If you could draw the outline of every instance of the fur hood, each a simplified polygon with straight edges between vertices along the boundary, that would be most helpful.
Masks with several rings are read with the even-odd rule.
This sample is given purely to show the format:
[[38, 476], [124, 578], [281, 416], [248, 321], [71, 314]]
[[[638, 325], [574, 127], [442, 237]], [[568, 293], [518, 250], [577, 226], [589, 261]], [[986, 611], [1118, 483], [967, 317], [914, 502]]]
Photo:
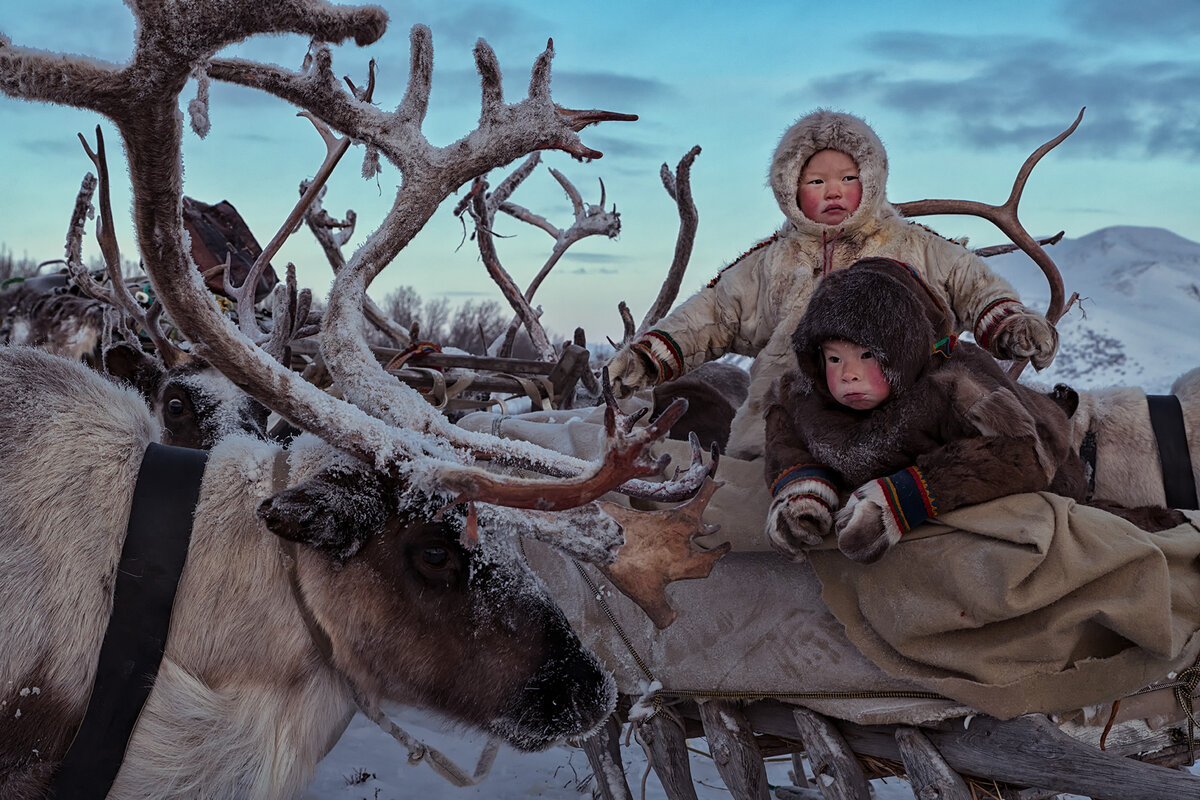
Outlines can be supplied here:
[[855, 343], [874, 352], [895, 397], [912, 387], [926, 370], [948, 361], [942, 354], [935, 355], [935, 347], [953, 333], [953, 317], [939, 299], [908, 265], [891, 259], [873, 258], [860, 260], [845, 269], [830, 274], [820, 282], [792, 338], [799, 369], [814, 391], [824, 397], [828, 396], [820, 348], [822, 342], [838, 339]]
[[[865, 121], [850, 114], [823, 109], [818, 109], [797, 121], [783, 134], [774, 154], [769, 172], [768, 182], [782, 211], [790, 224], [799, 231], [817, 237], [853, 232], [867, 220], [879, 218], [889, 207], [886, 197], [886, 184], [888, 172], [887, 156], [881, 140]], [[859, 208], [841, 224], [832, 226], [810, 220], [801, 211], [797, 201], [798, 182], [804, 165], [812, 155], [824, 149], [834, 149], [848, 154], [858, 165], [863, 194]]]

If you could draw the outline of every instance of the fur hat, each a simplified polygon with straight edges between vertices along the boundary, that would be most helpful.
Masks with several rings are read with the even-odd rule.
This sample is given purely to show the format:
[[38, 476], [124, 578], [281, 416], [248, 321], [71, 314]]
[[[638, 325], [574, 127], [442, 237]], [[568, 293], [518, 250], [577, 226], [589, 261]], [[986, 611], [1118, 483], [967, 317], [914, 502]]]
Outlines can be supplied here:
[[849, 341], [868, 349], [875, 355], [894, 395], [910, 387], [930, 364], [936, 345], [952, 333], [951, 318], [945, 306], [908, 265], [887, 258], [867, 258], [825, 276], [819, 283], [791, 339], [801, 372], [808, 377], [816, 391], [827, 393], [820, 345], [834, 339]]
[[[853, 228], [857, 221], [875, 215], [887, 204], [886, 189], [888, 162], [884, 146], [874, 131], [864, 120], [850, 114], [819, 108], [795, 122], [782, 136], [773, 156], [768, 176], [768, 182], [784, 215], [799, 230], [816, 234], [836, 228]], [[812, 155], [824, 149], [838, 150], [850, 156], [858, 166], [863, 195], [859, 208], [838, 226], [831, 226], [808, 219], [798, 206], [797, 193], [800, 176], [804, 166]]]

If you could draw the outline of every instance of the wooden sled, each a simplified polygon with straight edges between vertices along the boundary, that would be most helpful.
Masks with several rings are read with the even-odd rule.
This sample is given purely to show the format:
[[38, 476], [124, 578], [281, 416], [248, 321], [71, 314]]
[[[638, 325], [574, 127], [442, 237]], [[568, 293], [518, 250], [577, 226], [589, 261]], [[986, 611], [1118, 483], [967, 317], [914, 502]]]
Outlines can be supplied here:
[[[807, 578], [787, 588], [808, 616], [793, 623], [813, 633], [804, 647], [829, 657], [814, 659], [809, 673], [791, 673], [833, 687], [827, 691], [775, 693], [679, 690], [679, 681], [697, 681], [704, 655], [676, 671], [679, 649], [728, 604], [731, 586], [744, 586], [748, 605], [757, 609], [778, 590], [763, 587], [779, 561], [772, 553], [731, 552], [718, 562], [707, 580], [672, 583], [672, 602], [681, 615], [667, 630], [640, 623], [631, 601], [607, 587], [599, 573], [532, 544], [526, 551], [531, 563], [549, 585], [583, 640], [613, 669], [623, 698], [605, 727], [581, 744], [591, 764], [605, 799], [635, 798], [621, 769], [620, 742], [623, 734], [639, 741], [669, 800], [695, 800], [688, 740], [703, 737], [718, 772], [734, 798], [814, 798], [853, 800], [869, 798], [869, 779], [892, 776], [908, 779], [916, 798], [984, 798], [1032, 800], [1070, 793], [1095, 798], [1134, 800], [1200, 796], [1200, 777], [1174, 768], [1194, 763], [1191, 702], [1200, 678], [1200, 669], [1184, 670], [1143, 691], [1070, 715], [1027, 714], [1003, 721], [883, 676], [855, 692], [853, 676], [838, 685], [837, 664], [849, 662], [854, 647], [838, 639], [837, 623], [819, 603], [819, 585]], [[764, 758], [792, 757], [792, 786], [769, 786]], [[908, 703], [917, 722], [870, 722], [863, 719], [903, 716]], [[630, 690], [639, 672], [655, 681], [641, 696]], [[726, 630], [716, 621], [711, 638], [696, 646], [702, 652]], [[727, 675], [733, 672], [719, 654], [712, 657]], [[750, 665], [748, 681], [762, 680]]]
[[[764, 758], [791, 754], [793, 785], [774, 787], [774, 797], [834, 800], [869, 800], [869, 779], [894, 776], [908, 779], [915, 798], [1031, 800], [1071, 793], [1089, 797], [1134, 800], [1192, 797], [1200, 795], [1200, 777], [1172, 767], [1193, 764], [1187, 719], [1153, 731], [1141, 720], [1128, 720], [1106, 729], [1074, 724], [1056, 725], [1040, 713], [1003, 721], [984, 716], [948, 720], [935, 726], [862, 725], [828, 717], [801, 706], [766, 698], [747, 702], [716, 699], [678, 701], [648, 721], [637, 723], [635, 734], [669, 800], [696, 800], [686, 739], [704, 737], [715, 766], [734, 798], [771, 798]], [[622, 719], [619, 714], [583, 745], [605, 800], [634, 798], [620, 768], [619, 741]], [[1104, 733], [1105, 749], [1098, 747]]]

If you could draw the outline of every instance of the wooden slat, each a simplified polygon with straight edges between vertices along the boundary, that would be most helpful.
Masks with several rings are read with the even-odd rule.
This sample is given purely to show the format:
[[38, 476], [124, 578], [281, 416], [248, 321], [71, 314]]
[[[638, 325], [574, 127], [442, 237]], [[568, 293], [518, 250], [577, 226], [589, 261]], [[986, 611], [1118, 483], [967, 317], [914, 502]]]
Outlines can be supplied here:
[[679, 724], [660, 713], [638, 726], [636, 730], [636, 737], [645, 751], [650, 764], [661, 783], [668, 800], [698, 800], [690, 770], [690, 758], [684, 733]]
[[814, 781], [826, 800], [870, 800], [870, 792], [867, 780], [858, 759], [844, 738], [831, 721], [811, 710], [803, 707], [796, 707], [793, 711], [793, 717], [813, 769]]
[[917, 800], [971, 800], [972, 795], [965, 781], [951, 768], [925, 735], [915, 728], [901, 725], [895, 732], [895, 737], [906, 772]]
[[805, 771], [803, 755], [799, 753], [791, 753], [792, 769], [790, 774], [793, 784], [797, 787], [804, 788], [811, 787]]
[[589, 738], [582, 742], [582, 747], [592, 768], [601, 797], [605, 800], [634, 800], [624, 773], [620, 747], [620, 725], [615, 716], [610, 716], [606, 722]]
[[[1071, 739], [1040, 715], [1031, 715], [1005, 721], [978, 715], [965, 731], [961, 720], [921, 729], [948, 763], [959, 775], [973, 775], [1017, 785], [1112, 800], [1161, 800], [1165, 798], [1200, 797], [1200, 776], [1113, 755]], [[836, 726], [853, 750], [860, 754], [899, 760], [899, 750], [894, 737], [895, 725], [864, 726], [837, 720]], [[793, 706], [767, 702], [750, 705], [745, 711], [755, 730], [782, 736], [794, 735]]]
[[765, 767], [751, 729], [742, 710], [731, 703], [720, 700], [709, 700], [699, 704], [699, 712], [711, 755], [720, 775], [733, 796], [742, 800], [769, 800], [770, 796]]

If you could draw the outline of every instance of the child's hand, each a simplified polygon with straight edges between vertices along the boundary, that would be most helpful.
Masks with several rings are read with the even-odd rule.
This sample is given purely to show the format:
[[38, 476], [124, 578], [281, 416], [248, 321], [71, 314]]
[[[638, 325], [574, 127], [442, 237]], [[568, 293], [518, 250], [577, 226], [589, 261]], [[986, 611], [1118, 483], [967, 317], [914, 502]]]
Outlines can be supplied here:
[[901, 539], [903, 531], [885, 497], [881, 481], [874, 480], [856, 489], [843, 508], [837, 513], [836, 524], [838, 545], [843, 554], [855, 561], [862, 563], [874, 563]]
[[998, 329], [992, 338], [991, 349], [996, 356], [1003, 359], [1029, 358], [1035, 369], [1042, 370], [1051, 364], [1058, 347], [1059, 339], [1056, 329], [1041, 315], [1022, 306], [1022, 310], [1009, 316], [1000, 322]]
[[828, 502], [804, 490], [798, 483], [787, 487], [776, 496], [771, 505], [766, 524], [766, 533], [771, 544], [781, 555], [793, 561], [800, 562], [804, 561], [803, 545], [817, 545], [832, 531], [832, 514]]
[[615, 397], [622, 400], [639, 390], [654, 385], [657, 381], [657, 374], [646, 357], [639, 349], [626, 345], [616, 352], [607, 365], [610, 384]]

